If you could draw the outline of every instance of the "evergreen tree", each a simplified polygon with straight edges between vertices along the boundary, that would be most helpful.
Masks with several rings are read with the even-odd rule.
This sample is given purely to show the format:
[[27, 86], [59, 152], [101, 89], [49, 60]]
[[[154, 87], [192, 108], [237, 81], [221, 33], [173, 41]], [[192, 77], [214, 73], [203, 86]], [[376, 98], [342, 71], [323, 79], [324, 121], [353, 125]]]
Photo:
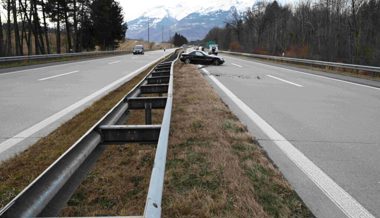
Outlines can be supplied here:
[[178, 33], [174, 33], [176, 34], [173, 37], [172, 42], [175, 46], [179, 47], [177, 46], [181, 46], [188, 43], [188, 42], [187, 38], [182, 35]]
[[118, 44], [117, 40], [123, 40], [125, 37], [126, 27], [124, 24], [124, 20], [122, 12], [122, 8], [120, 7], [119, 3], [113, 0], [94, 0], [91, 6], [91, 18], [93, 23], [94, 33], [95, 42], [103, 49], [114, 49]]

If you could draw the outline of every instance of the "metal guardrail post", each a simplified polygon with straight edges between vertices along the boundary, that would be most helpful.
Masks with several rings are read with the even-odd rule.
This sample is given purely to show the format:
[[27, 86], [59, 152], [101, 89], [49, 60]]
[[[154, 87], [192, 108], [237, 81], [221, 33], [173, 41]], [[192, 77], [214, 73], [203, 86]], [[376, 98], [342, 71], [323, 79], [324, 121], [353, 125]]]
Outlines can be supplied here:
[[145, 103], [145, 124], [147, 125], [151, 125], [152, 123], [152, 103]]

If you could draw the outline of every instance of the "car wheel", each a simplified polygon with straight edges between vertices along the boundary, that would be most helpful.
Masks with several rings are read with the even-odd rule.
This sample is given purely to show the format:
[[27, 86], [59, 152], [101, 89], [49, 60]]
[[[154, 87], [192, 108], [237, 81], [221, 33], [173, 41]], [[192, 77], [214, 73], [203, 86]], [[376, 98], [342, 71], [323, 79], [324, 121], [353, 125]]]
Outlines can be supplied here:
[[213, 63], [215, 65], [219, 65], [219, 61], [215, 59]]
[[191, 60], [190, 62], [190, 59], [186, 59], [185, 62], [186, 64], [190, 64]]

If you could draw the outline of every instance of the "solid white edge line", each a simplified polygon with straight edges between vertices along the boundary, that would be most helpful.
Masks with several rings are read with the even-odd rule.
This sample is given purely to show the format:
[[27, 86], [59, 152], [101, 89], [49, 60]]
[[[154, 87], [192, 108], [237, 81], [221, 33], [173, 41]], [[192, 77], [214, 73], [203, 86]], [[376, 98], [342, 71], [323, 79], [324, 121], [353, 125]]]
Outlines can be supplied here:
[[372, 89], [379, 90], [380, 90], [380, 88], [362, 84], [353, 82], [346, 81], [341, 79], [337, 79], [325, 76], [313, 74], [314, 73], [308, 73], [297, 70], [289, 69], [282, 67], [274, 66], [269, 64], [265, 64], [254, 61], [250, 61], [248, 60], [231, 57], [229, 55], [228, 59], [229, 58], [246, 62], [260, 65], [274, 68], [275, 69], [279, 69], [291, 72], [293, 72], [305, 75], [321, 78], [331, 80], [340, 82], [353, 85], [359, 86]]
[[242, 68], [242, 66], [234, 63], [231, 63], [231, 65], [238, 66], [236, 67]]
[[80, 72], [78, 71], [73, 71], [71, 72], [60, 74], [53, 76], [42, 78], [37, 80], [42, 81], [43, 81], [59, 77], [68, 75]]
[[253, 122], [271, 139], [300, 170], [306, 174], [311, 181], [325, 193], [328, 198], [335, 204], [349, 217], [355, 218], [359, 217], [374, 218], [374, 216], [349, 194], [342, 188], [309, 159], [300, 151], [288, 141], [279, 133], [255, 112], [213, 76], [205, 69], [203, 67], [202, 71], [229, 97], [249, 118]]
[[270, 75], [266, 75], [269, 77], [280, 81], [296, 86], [299, 87], [305, 87], [296, 83], [294, 83], [284, 79]]
[[0, 144], [0, 154], [29, 137], [51, 124], [55, 122], [71, 112], [90, 102], [95, 99], [112, 90], [116, 88], [122, 84], [128, 81], [135, 76], [162, 58], [162, 55], [161, 57], [149, 63], [144, 66], [121, 78], [117, 80], [97, 91], [75, 103], [64, 109], [41, 121], [37, 123], [23, 131], [1, 143]]

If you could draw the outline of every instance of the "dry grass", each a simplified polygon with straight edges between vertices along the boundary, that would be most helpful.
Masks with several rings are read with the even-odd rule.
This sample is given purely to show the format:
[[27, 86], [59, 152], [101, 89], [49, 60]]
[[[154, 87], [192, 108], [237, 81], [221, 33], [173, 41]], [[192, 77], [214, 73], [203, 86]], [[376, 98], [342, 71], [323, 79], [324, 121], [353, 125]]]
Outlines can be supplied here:
[[[61, 216], [100, 216], [105, 215], [110, 216], [125, 216], [142, 215], [144, 209], [155, 152], [155, 145], [129, 144], [123, 145], [109, 145], [106, 149], [89, 174], [76, 191], [68, 203], [68, 206], [61, 211]], [[145, 114], [144, 110], [129, 110], [125, 125], [141, 125], [145, 123]], [[163, 110], [155, 108], [152, 112], [152, 124], [161, 124], [163, 115]], [[153, 97], [158, 95], [149, 95]]]
[[120, 43], [118, 50], [131, 51], [135, 45], [143, 45], [146, 50], [159, 50], [164, 48], [168, 49], [169, 48], [173, 48], [173, 45], [170, 43], [152, 43], [154, 42], [149, 43], [146, 41], [138, 40], [134, 40], [128, 39], [123, 42]]
[[266, 156], [262, 149], [251, 138], [246, 129], [230, 111], [199, 73], [195, 66], [177, 64], [175, 69], [174, 104], [172, 118], [170, 144], [167, 163], [163, 207], [164, 217], [311, 217], [312, 215], [287, 182]]
[[153, 145], [129, 144], [125, 145], [109, 145], [95, 165], [94, 169], [90, 172], [69, 201], [67, 207], [61, 211], [61, 216], [99, 216], [142, 215], [144, 208], [155, 151]]
[[25, 151], [11, 159], [1, 163], [0, 168], [0, 207], [4, 206], [41, 173], [45, 169], [65, 151], [105, 114], [145, 76], [149, 70], [147, 70], [134, 78], [116, 90], [110, 93], [79, 114], [47, 136], [41, 139]]

